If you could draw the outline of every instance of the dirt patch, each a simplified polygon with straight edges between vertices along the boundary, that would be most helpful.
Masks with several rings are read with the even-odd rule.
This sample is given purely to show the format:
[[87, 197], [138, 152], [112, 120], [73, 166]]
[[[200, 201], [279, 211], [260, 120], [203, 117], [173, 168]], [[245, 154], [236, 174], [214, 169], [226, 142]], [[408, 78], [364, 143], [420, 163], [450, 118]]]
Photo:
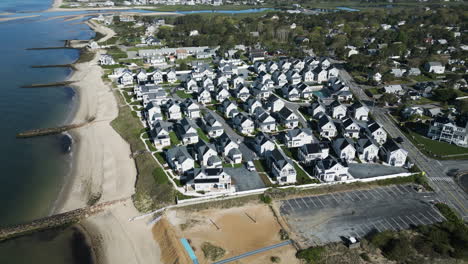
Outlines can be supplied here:
[[[280, 235], [281, 226], [278, 223], [271, 210], [267, 205], [252, 203], [243, 206], [227, 209], [208, 209], [197, 212], [180, 209], [168, 211], [166, 216], [168, 220], [173, 226], [178, 238], [184, 237], [188, 239], [200, 263], [211, 263], [211, 260], [205, 258], [202, 248], [204, 244], [209, 243], [225, 250], [224, 256], [221, 259], [233, 257], [254, 250], [282, 242]], [[270, 258], [275, 255], [282, 260], [281, 263], [300, 263], [295, 257], [296, 251], [294, 247], [289, 245], [258, 254], [240, 260], [235, 263], [271, 263]]]
[[156, 223], [152, 230], [155, 240], [158, 241], [161, 251], [161, 260], [166, 264], [180, 264], [193, 263], [189, 257], [186, 253], [181, 243], [177, 237], [174, 230], [165, 218]]

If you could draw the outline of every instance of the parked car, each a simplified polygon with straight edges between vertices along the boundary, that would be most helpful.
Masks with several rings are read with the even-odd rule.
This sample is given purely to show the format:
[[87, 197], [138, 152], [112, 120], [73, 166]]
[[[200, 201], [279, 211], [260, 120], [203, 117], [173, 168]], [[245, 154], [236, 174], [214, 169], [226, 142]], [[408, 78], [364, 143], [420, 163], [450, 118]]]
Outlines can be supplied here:
[[249, 171], [255, 171], [255, 166], [253, 162], [252, 161], [248, 161], [246, 166]]
[[398, 137], [394, 140], [398, 143], [402, 143], [404, 141], [402, 137]]

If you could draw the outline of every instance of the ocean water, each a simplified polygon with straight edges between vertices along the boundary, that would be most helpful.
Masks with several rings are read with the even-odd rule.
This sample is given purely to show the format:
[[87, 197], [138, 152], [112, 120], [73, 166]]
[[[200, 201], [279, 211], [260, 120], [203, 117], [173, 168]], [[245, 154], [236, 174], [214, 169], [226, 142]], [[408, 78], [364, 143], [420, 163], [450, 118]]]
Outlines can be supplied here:
[[[31, 68], [32, 65], [66, 64], [75, 62], [80, 53], [76, 50], [65, 49], [49, 50], [26, 50], [26, 48], [63, 46], [65, 39], [89, 39], [95, 33], [79, 21], [66, 22], [62, 19], [47, 20], [45, 16], [4, 22], [0, 22], [0, 33], [2, 37], [0, 57], [0, 77], [2, 81], [0, 85], [0, 201], [0, 226], [4, 226], [26, 222], [48, 215], [69, 175], [72, 155], [65, 149], [63, 135], [23, 139], [18, 139], [14, 136], [20, 132], [32, 129], [58, 126], [68, 122], [76, 106], [74, 90], [69, 87], [37, 88], [21, 88], [22, 85], [63, 81], [73, 72], [67, 68]], [[71, 263], [89, 263], [89, 252], [84, 245], [83, 237], [75, 228], [49, 230], [0, 243], [0, 263], [48, 263], [52, 264]], [[0, 5], [0, 13], [9, 12], [35, 12], [46, 9], [50, 6], [52, 0], [1, 0]]]

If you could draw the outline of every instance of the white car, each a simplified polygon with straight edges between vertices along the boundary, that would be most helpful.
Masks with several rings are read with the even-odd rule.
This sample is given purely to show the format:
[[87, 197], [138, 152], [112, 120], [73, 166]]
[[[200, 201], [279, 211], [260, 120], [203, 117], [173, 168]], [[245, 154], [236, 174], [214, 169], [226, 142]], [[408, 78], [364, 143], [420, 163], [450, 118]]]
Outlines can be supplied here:
[[253, 162], [252, 161], [248, 161], [247, 164], [247, 169], [250, 171], [255, 171], [255, 166]]

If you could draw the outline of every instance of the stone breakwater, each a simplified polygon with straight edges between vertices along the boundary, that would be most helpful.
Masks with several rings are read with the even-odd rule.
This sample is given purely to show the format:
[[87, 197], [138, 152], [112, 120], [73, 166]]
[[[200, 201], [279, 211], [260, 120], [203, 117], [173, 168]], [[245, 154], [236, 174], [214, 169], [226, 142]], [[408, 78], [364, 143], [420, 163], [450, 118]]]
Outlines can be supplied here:
[[76, 223], [84, 219], [102, 212], [114, 205], [127, 201], [130, 198], [124, 198], [116, 200], [100, 203], [96, 205], [88, 207], [76, 209], [71, 211], [50, 216], [39, 219], [33, 221], [28, 223], [20, 224], [8, 227], [0, 228], [0, 241], [6, 240], [18, 236], [56, 227]]

